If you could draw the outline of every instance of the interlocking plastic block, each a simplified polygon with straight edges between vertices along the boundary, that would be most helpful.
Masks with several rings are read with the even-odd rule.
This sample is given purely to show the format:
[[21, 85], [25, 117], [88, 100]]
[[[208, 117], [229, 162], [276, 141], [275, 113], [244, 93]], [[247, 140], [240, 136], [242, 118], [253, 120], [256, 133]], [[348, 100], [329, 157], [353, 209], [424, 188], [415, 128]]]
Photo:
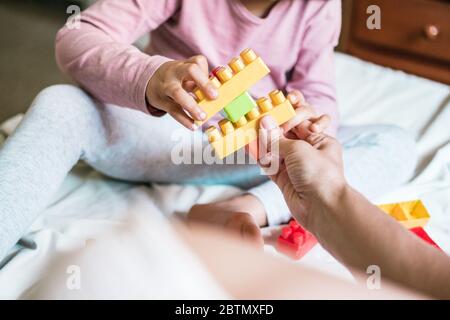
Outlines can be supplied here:
[[223, 109], [227, 116], [230, 121], [234, 123], [236, 122], [257, 106], [255, 102], [248, 92], [244, 92], [244, 93], [234, 100]]
[[418, 237], [422, 239], [426, 242], [433, 246], [442, 251], [442, 250], [429, 236], [424, 229], [420, 227], [416, 227], [409, 230], [418, 236]]
[[407, 228], [409, 229], [417, 227], [424, 227], [427, 223], [430, 217], [429, 213], [423, 204], [420, 200], [380, 205], [378, 207], [385, 212], [398, 221]]
[[271, 72], [262, 59], [255, 54], [251, 49], [246, 49], [237, 57], [230, 61], [229, 66], [221, 67], [215, 71], [215, 76], [210, 76], [210, 81], [218, 90], [219, 95], [217, 99], [213, 100], [206, 99], [204, 94], [199, 89], [193, 90], [199, 105], [207, 115], [205, 121], [196, 121], [196, 125], [201, 125], [220, 111], [240, 95], [246, 91], [265, 76]]
[[223, 67], [224, 66], [219, 66], [215, 68], [211, 71], [211, 76], [217, 77], [218, 75], [218, 71], [220, 71]]
[[262, 118], [269, 115], [273, 118], [278, 125], [285, 123], [296, 115], [295, 111], [290, 102], [285, 97], [281, 91], [276, 90], [269, 93], [270, 99], [264, 97], [257, 100], [258, 107], [254, 108], [243, 117], [233, 124], [229, 120], [225, 119], [219, 122], [221, 132], [214, 126], [209, 128], [206, 132], [210, 142], [215, 151], [216, 156], [221, 159], [237, 151], [243, 147], [254, 141], [258, 138], [259, 127], [259, 123]]
[[299, 225], [295, 220], [291, 220], [288, 226], [283, 228], [281, 234], [278, 239], [277, 244], [277, 249], [281, 252], [296, 260], [300, 259], [314, 247], [317, 243], [316, 238], [310, 233]]

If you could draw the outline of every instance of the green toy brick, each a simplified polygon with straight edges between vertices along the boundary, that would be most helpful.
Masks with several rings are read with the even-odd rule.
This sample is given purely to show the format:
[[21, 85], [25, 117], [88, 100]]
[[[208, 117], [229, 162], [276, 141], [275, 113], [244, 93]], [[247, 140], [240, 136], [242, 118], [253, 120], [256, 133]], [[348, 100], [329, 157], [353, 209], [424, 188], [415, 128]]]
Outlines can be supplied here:
[[256, 103], [253, 99], [248, 92], [245, 92], [230, 103], [223, 109], [225, 112], [229, 120], [234, 123], [235, 122], [245, 115], [255, 107], [256, 107]]

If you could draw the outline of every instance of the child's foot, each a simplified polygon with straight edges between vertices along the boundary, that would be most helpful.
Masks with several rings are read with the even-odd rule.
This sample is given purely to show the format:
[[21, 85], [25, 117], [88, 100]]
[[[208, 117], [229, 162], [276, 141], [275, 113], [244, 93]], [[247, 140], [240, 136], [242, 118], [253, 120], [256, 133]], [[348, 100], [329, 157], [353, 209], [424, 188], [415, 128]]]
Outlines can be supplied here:
[[264, 243], [260, 228], [251, 214], [243, 212], [239, 212], [230, 214], [225, 224], [226, 229], [240, 236], [243, 240], [248, 242], [258, 247], [263, 247]]
[[260, 225], [265, 225], [265, 215], [264, 208], [257, 198], [251, 195], [244, 195], [239, 197], [219, 202], [193, 206], [188, 215], [188, 221], [195, 221], [209, 223], [222, 226], [227, 230], [239, 236], [239, 237], [255, 246], [262, 248], [264, 241], [260, 229]]

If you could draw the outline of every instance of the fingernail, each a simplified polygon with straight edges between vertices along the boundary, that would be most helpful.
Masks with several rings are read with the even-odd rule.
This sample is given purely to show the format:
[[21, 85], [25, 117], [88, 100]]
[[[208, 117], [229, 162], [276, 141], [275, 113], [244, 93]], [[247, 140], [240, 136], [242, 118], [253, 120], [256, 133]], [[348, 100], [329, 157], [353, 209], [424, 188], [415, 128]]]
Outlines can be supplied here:
[[208, 89], [208, 92], [211, 98], [216, 99], [218, 97], [218, 93], [216, 89], [212, 86], [210, 85]]
[[207, 116], [208, 115], [204, 112], [202, 111], [201, 110], [200, 115], [201, 120], [205, 120]]
[[291, 103], [295, 103], [294, 104], [298, 102], [299, 101], [297, 96], [295, 95], [291, 95], [289, 96]]
[[264, 129], [269, 130], [273, 129], [277, 127], [277, 125], [273, 118], [270, 116], [266, 116], [261, 120], [261, 124]]
[[264, 155], [259, 159], [259, 162], [258, 160], [260, 166], [265, 167], [269, 166], [271, 164], [271, 160], [270, 153], [268, 153]]

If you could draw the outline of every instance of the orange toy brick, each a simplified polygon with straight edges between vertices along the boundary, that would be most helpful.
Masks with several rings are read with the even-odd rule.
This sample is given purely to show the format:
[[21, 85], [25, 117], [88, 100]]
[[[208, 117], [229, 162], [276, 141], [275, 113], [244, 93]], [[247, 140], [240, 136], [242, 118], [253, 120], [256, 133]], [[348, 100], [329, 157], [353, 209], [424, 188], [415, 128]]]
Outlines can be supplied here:
[[422, 201], [418, 200], [397, 203], [378, 205], [380, 209], [388, 214], [407, 228], [409, 229], [417, 227], [424, 227], [427, 223], [430, 217], [428, 212]]
[[277, 249], [281, 252], [295, 260], [299, 260], [314, 247], [317, 243], [316, 238], [309, 232], [300, 226], [295, 220], [290, 220], [289, 225], [283, 228], [281, 234], [278, 238], [277, 243]]

